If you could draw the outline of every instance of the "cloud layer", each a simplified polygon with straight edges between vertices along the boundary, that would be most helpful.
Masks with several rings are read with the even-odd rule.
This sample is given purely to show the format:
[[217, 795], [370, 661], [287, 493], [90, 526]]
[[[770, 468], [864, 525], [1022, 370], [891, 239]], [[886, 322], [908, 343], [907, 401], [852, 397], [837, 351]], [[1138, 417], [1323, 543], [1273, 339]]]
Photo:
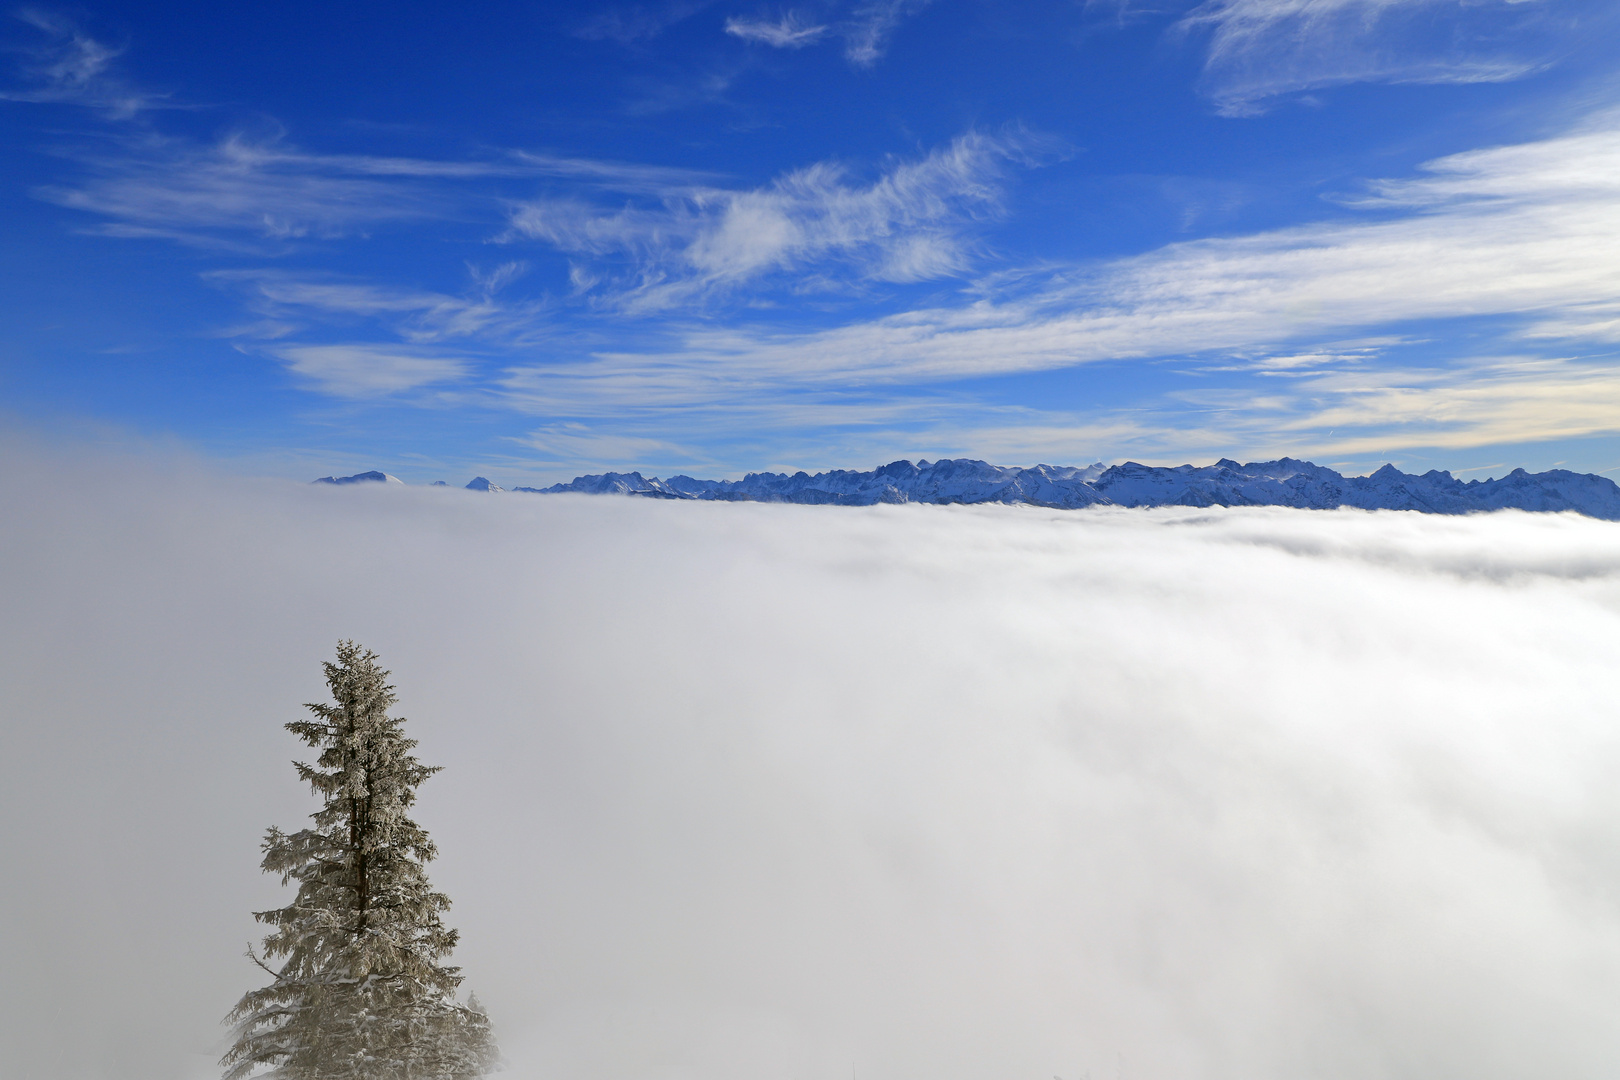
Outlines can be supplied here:
[[19, 72], [28, 86], [0, 93], [0, 101], [75, 105], [94, 109], [113, 119], [129, 119], [144, 110], [167, 105], [166, 96], [134, 87], [116, 73], [115, 62], [123, 50], [85, 34], [75, 22], [58, 11], [28, 6], [13, 10], [11, 14], [44, 36], [33, 45], [21, 50], [26, 59]]
[[325, 392], [343, 397], [362, 398], [384, 396], [439, 383], [458, 381], [468, 373], [468, 364], [444, 357], [414, 354], [401, 349], [390, 349], [364, 345], [305, 345], [280, 347], [271, 351], [296, 374], [314, 382]]
[[580, 266], [575, 279], [583, 292], [605, 284], [611, 301], [637, 311], [653, 311], [698, 301], [711, 293], [794, 273], [799, 290], [817, 291], [834, 286], [843, 267], [853, 267], [857, 280], [908, 282], [948, 276], [966, 270], [971, 226], [1000, 212], [1002, 170], [1008, 159], [1031, 161], [1040, 141], [1017, 132], [1001, 136], [970, 132], [916, 161], [898, 162], [870, 184], [855, 183], [837, 163], [821, 162], [783, 175], [766, 186], [749, 190], [705, 188], [666, 192], [657, 206], [628, 206], [605, 212], [577, 199], [534, 200], [520, 204], [512, 215], [509, 239], [539, 240], [562, 251], [591, 259], [620, 255], [632, 264], [630, 273], [606, 280], [607, 268]]
[[1182, 32], [1209, 31], [1203, 86], [1225, 116], [1249, 116], [1263, 111], [1278, 95], [1357, 82], [1456, 83], [1499, 82], [1520, 78], [1547, 65], [1532, 34], [1525, 33], [1550, 4], [1537, 0], [1488, 0], [1478, 4], [1451, 0], [1204, 0], [1176, 25]]
[[[273, 140], [229, 137], [208, 148], [150, 140], [126, 157], [97, 159], [86, 182], [44, 190], [46, 198], [102, 217], [101, 231], [253, 251], [483, 207], [489, 238], [519, 257], [478, 269], [461, 295], [284, 269], [216, 271], [208, 279], [242, 292], [260, 321], [237, 328], [244, 337], [281, 341], [269, 353], [339, 397], [402, 393], [450, 381], [479, 384], [488, 400], [571, 424], [611, 415], [620, 427], [593, 437], [602, 445], [674, 445], [667, 409], [724, 411], [733, 427], [756, 415], [778, 430], [789, 411], [810, 424], [868, 425], [861, 414], [930, 416], [952, 430], [931, 452], [990, 454], [1019, 425], [1028, 459], [1062, 453], [1081, 432], [1107, 433], [1108, 442], [1074, 447], [1075, 456], [1220, 452], [1375, 455], [1394, 447], [1468, 447], [1613, 433], [1620, 268], [1620, 117], [1603, 111], [1551, 138], [1460, 153], [1341, 194], [1320, 223], [1180, 243], [1106, 263], [982, 272], [984, 227], [1004, 215], [1008, 165], [1035, 165], [1053, 149], [1028, 132], [970, 133], [863, 183], [836, 162], [818, 162], [751, 189], [702, 172], [526, 152], [466, 162], [312, 154]], [[917, 386], [1173, 356], [1203, 373], [1248, 372], [1272, 381], [1264, 390], [1192, 387], [1158, 404], [1133, 402], [1116, 414], [1005, 413], [914, 398]], [[748, 313], [823, 301], [853, 303], [873, 289], [967, 275], [981, 273], [961, 297], [810, 330]], [[572, 260], [569, 293], [525, 297], [502, 294], [544, 247]], [[1402, 362], [1406, 344], [1466, 331], [1471, 321], [1496, 320], [1491, 349]], [[490, 184], [559, 184], [568, 194], [498, 201]], [[578, 319], [605, 312], [638, 319], [616, 322], [608, 349]], [[691, 316], [731, 312], [719, 325]], [[355, 338], [357, 322], [382, 340]]]
[[[523, 267], [513, 260], [461, 296], [265, 270], [212, 275], [244, 291], [264, 321], [247, 332], [276, 338], [359, 317], [416, 351], [380, 381], [316, 377], [312, 384], [351, 397], [365, 384], [395, 390], [479, 375], [464, 345], [509, 361], [493, 391], [512, 405], [574, 420], [676, 407], [780, 412], [773, 398], [794, 394], [798, 411], [850, 385], [902, 386], [1058, 369], [1084, 363], [1194, 354], [1205, 370], [1251, 370], [1275, 381], [1263, 395], [1191, 388], [1182, 395], [1217, 424], [1201, 435], [1188, 427], [1157, 449], [1116, 443], [1117, 452], [1172, 453], [1267, 441], [1282, 452], [1372, 454], [1393, 446], [1465, 447], [1613, 432], [1614, 365], [1606, 350], [1619, 338], [1620, 119], [1602, 112], [1557, 137], [1442, 157], [1406, 178], [1373, 181], [1338, 198], [1345, 209], [1324, 223], [1177, 244], [1110, 263], [985, 277], [967, 300], [804, 333], [735, 321], [725, 330], [657, 321], [669, 313], [783, 291], [821, 296], [966, 272], [981, 224], [1000, 215], [1006, 163], [1035, 161], [1041, 144], [1029, 135], [971, 133], [862, 185], [832, 162], [814, 164], [757, 189], [727, 188], [698, 173], [529, 153], [483, 164], [323, 156], [231, 139], [194, 161], [183, 187], [166, 186], [144, 165], [51, 197], [113, 218], [107, 229], [218, 237], [330, 235], [395, 216], [441, 212], [425, 185], [515, 175], [578, 183], [581, 195], [514, 202], [505, 239], [511, 248], [537, 241], [574, 258], [573, 299], [510, 301], [496, 295]], [[562, 363], [524, 364], [521, 352], [545, 333], [559, 304], [583, 301], [644, 318], [639, 339], [621, 324], [618, 348]], [[1400, 367], [1384, 357], [1437, 321], [1512, 320], [1495, 352]], [[284, 347], [323, 365], [333, 357], [404, 356], [398, 344], [307, 341]], [[1033, 455], [1041, 426], [1105, 429], [1150, 421], [1139, 403], [1124, 417], [1021, 417]], [[1000, 440], [980, 409], [978, 445], [962, 430], [949, 445], [983, 453]], [[669, 442], [668, 433], [619, 429], [608, 441]], [[931, 402], [879, 406], [928, 413]], [[1546, 354], [1573, 344], [1593, 355]]]
[[1313, 334], [1373, 329], [1409, 321], [1491, 315], [1532, 316], [1531, 332], [1599, 337], [1612, 333], [1620, 267], [1620, 114], [1604, 114], [1580, 131], [1548, 140], [1469, 152], [1429, 162], [1417, 178], [1373, 184], [1368, 196], [1348, 198], [1351, 206], [1382, 213], [1241, 236], [1187, 242], [1010, 290], [968, 307], [916, 311], [810, 338], [792, 363], [803, 372], [810, 353], [820, 355], [819, 372], [841, 376], [853, 370], [896, 377], [948, 376], [1034, 369], [1104, 359], [1261, 347]]
[[797, 49], [815, 43], [829, 31], [825, 24], [807, 24], [794, 12], [789, 12], [774, 20], [729, 17], [724, 25], [726, 33], [744, 40], [765, 44], [778, 48]]
[[[1238, 444], [1297, 452], [1303, 438], [1325, 453], [1360, 453], [1392, 446], [1474, 446], [1616, 431], [1614, 343], [1620, 316], [1620, 117], [1610, 111], [1554, 138], [1457, 154], [1428, 163], [1412, 178], [1374, 182], [1340, 200], [1350, 212], [1319, 224], [1175, 244], [1142, 255], [1087, 267], [986, 279], [980, 292], [959, 305], [923, 308], [807, 334], [749, 328], [696, 329], [668, 351], [604, 353], [586, 367], [516, 369], [508, 384], [514, 395], [543, 394], [550, 400], [629, 400], [641, 395], [714, 400], [721, 394], [754, 395], [761, 386], [835, 387], [855, 382], [900, 385], [1023, 373], [1105, 361], [1180, 356], [1203, 371], [1251, 370], [1274, 379], [1264, 392], [1187, 389], [1180, 400], [1199, 404], [1227, 433], [1209, 432], [1211, 446]], [[1493, 351], [1402, 366], [1386, 358], [1408, 341], [1440, 332], [1452, 337], [1482, 318], [1498, 320]], [[1155, 425], [1138, 404], [1130, 423]], [[1183, 428], [1183, 447], [1203, 437]], [[1092, 415], [1086, 422], [1106, 427], [1113, 419]]]
[[844, 18], [828, 22], [819, 22], [796, 10], [786, 10], [772, 17], [756, 16], [729, 16], [723, 27], [727, 34], [751, 43], [786, 49], [800, 49], [834, 34], [844, 37], [844, 57], [855, 67], [869, 68], [875, 65], [887, 51], [891, 38], [903, 21], [917, 14], [930, 5], [933, 0], [867, 0], [849, 8]]
[[445, 853], [434, 869], [464, 936], [457, 957], [496, 1018], [515, 1077], [858, 1075], [1271, 1078], [1606, 1076], [1619, 1051], [1610, 1007], [1620, 983], [1613, 673], [1620, 621], [1615, 525], [1560, 517], [1271, 512], [1059, 513], [914, 507], [863, 510], [315, 489], [246, 483], [169, 460], [10, 444], [2, 514], [0, 800], [7, 822], [0, 1054], [22, 1074], [114, 1079], [210, 1076], [220, 1015], [257, 974], [241, 949], [281, 890], [256, 872], [258, 835], [311, 809], [285, 761], [297, 751], [279, 726], [321, 692], [317, 664], [338, 636], [358, 636], [391, 663], [424, 758], [448, 767], [424, 789], [420, 813]]

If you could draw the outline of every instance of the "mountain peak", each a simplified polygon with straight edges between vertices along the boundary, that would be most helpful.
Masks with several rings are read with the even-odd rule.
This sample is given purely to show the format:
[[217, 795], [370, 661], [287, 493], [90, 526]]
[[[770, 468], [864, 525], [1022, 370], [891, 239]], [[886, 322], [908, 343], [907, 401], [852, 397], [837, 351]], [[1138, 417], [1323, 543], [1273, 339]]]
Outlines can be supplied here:
[[311, 483], [319, 484], [346, 485], [360, 483], [390, 483], [403, 485], [403, 481], [391, 475], [384, 472], [374, 470], [342, 477], [328, 476], [319, 478]]

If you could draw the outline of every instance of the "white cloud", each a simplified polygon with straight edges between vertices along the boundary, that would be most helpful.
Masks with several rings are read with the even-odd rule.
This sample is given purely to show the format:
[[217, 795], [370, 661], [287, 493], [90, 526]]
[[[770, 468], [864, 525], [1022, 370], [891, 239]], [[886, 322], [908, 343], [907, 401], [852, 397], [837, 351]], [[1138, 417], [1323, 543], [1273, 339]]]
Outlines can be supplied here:
[[[610, 350], [573, 323], [565, 341], [548, 302], [496, 296], [503, 272], [475, 280], [465, 296], [255, 270], [214, 276], [245, 291], [269, 338], [305, 337], [364, 319], [408, 344], [367, 349], [438, 362], [441, 353], [412, 351], [461, 340], [505, 365], [492, 390], [515, 410], [606, 425], [591, 438], [683, 442], [704, 425], [722, 422], [742, 440], [829, 424], [875, 454], [922, 444], [976, 454], [1023, 446], [1030, 456], [1124, 454], [1161, 460], [1233, 451], [1363, 455], [1405, 447], [1460, 448], [1614, 433], [1616, 371], [1605, 357], [1536, 358], [1528, 349], [1613, 341], [1620, 318], [1620, 118], [1607, 113], [1559, 137], [1447, 156], [1409, 177], [1369, 183], [1332, 221], [1245, 236], [1194, 241], [1087, 268], [1007, 275], [981, 282], [966, 300], [810, 333], [667, 319], [678, 305], [729, 299], [740, 289], [817, 276], [901, 280], [951, 272], [971, 253], [972, 223], [999, 210], [999, 163], [1015, 146], [976, 134], [861, 186], [830, 165], [808, 167], [760, 189], [738, 191], [597, 162], [592, 186], [666, 192], [605, 213], [592, 201], [528, 203], [516, 213], [512, 230], [571, 252], [577, 293], [664, 318], [617, 322]], [[1246, 371], [1270, 376], [1275, 385], [1257, 390], [1252, 376], [1216, 379], [1221, 387], [1094, 411], [1003, 411], [968, 395], [948, 401], [915, 395], [930, 382], [1055, 369], [1089, 362], [1174, 356], [1207, 375]], [[1391, 328], [1480, 317], [1507, 321], [1488, 348], [1415, 359]], [[1073, 433], [1093, 433], [1099, 441], [1083, 447]], [[1337, 338], [1379, 338], [1346, 347]]]
[[[1130, 455], [1168, 462], [1235, 452], [1368, 456], [1407, 449], [1539, 443], [1620, 432], [1620, 373], [1607, 353], [1581, 358], [1582, 344], [1612, 342], [1620, 312], [1620, 122], [1608, 114], [1557, 138], [1461, 154], [1432, 162], [1416, 177], [1371, 184], [1340, 220], [1246, 236], [1196, 241], [1081, 270], [990, 283], [971, 300], [805, 334], [745, 326], [675, 325], [664, 345], [599, 351], [581, 362], [513, 363], [501, 386], [515, 407], [578, 417], [657, 415], [675, 430], [698, 409], [722, 415], [733, 430], [788, 431], [794, 420], [833, 425], [841, 408], [850, 410], [844, 443], [881, 451], [937, 445], [974, 455], [1017, 452], [1017, 459]], [[1172, 357], [1201, 374], [1170, 397], [1077, 411], [1002, 410], [972, 399], [905, 402], [927, 383], [1046, 370], [1099, 361]], [[1486, 318], [1498, 321], [1489, 346], [1419, 347], [1389, 329]], [[1536, 356], [1557, 341], [1566, 355]], [[869, 423], [871, 436], [847, 435]]]
[[[1611, 361], [1581, 362], [1524, 358], [1423, 366], [1375, 355], [1357, 360], [1327, 359], [1285, 368], [1262, 356], [1253, 362], [1261, 373], [1287, 372], [1289, 380], [1258, 388], [1252, 380], [1195, 380], [1174, 391], [1108, 406], [1013, 407], [959, 394], [946, 397], [869, 388], [857, 395], [791, 382], [789, 378], [622, 356], [601, 357], [589, 363], [517, 367], [501, 380], [501, 391], [511, 407], [540, 414], [588, 417], [601, 426], [600, 437], [629, 436], [699, 439], [717, 423], [743, 448], [723, 458], [733, 468], [766, 468], [758, 454], [799, 467], [864, 467], [900, 456], [969, 456], [1005, 463], [1137, 460], [1168, 465], [1232, 455], [1252, 460], [1294, 455], [1369, 470], [1388, 460], [1437, 460], [1431, 452], [1532, 445], [1620, 433], [1620, 366]], [[617, 467], [691, 459], [626, 444], [624, 457], [584, 454], [572, 461]]]
[[342, 635], [377, 648], [393, 672], [422, 760], [447, 767], [423, 788], [417, 811], [442, 850], [431, 870], [463, 935], [454, 958], [492, 1012], [513, 1075], [845, 1078], [892, 1075], [1363, 1080], [1387, 1075], [1598, 1080], [1620, 1059], [1612, 1002], [1620, 986], [1620, 810], [1613, 663], [1620, 567], [1613, 524], [1558, 516], [1179, 511], [1057, 513], [1015, 508], [810, 508], [515, 496], [475, 501], [451, 490], [330, 490], [248, 481], [171, 460], [132, 461], [7, 441], [1, 478], [0, 805], [0, 861], [15, 882], [1, 925], [0, 1054], [18, 1076], [206, 1076], [224, 1011], [263, 975], [241, 955], [260, 911], [287, 894], [256, 866], [263, 828], [300, 822], [313, 803], [286, 763], [298, 747], [280, 726], [323, 693], [318, 664]]
[[[1458, 448], [1543, 442], [1604, 434], [1620, 434], [1620, 364], [1527, 358], [1468, 364], [1446, 369], [1376, 370], [1331, 372], [1306, 380], [1287, 397], [1288, 416], [1273, 424], [1273, 443], [1285, 443], [1296, 431], [1313, 430], [1324, 453], [1361, 454], [1392, 446]], [[1321, 439], [1323, 430], [1338, 432], [1338, 439]]]
[[854, 5], [846, 18], [833, 24], [807, 22], [798, 12], [789, 10], [774, 20], [757, 17], [731, 16], [725, 22], [725, 32], [745, 40], [781, 48], [797, 49], [814, 43], [835, 32], [845, 39], [845, 58], [858, 67], [871, 67], [885, 54], [892, 36], [902, 22], [928, 6], [933, 0], [868, 0]]
[[556, 178], [590, 188], [671, 196], [706, 188], [719, 178], [713, 173], [519, 151], [480, 160], [437, 160], [381, 156], [309, 153], [287, 143], [278, 133], [262, 138], [235, 132], [210, 145], [149, 134], [125, 138], [111, 154], [102, 145], [73, 155], [89, 174], [79, 182], [42, 186], [34, 194], [54, 203], [109, 219], [94, 230], [111, 236], [164, 238], [208, 246], [275, 252], [294, 240], [352, 237], [387, 224], [482, 215], [494, 223], [500, 206], [493, 184], [516, 179]]
[[39, 188], [36, 194], [57, 204], [111, 219], [113, 235], [150, 235], [206, 239], [218, 233], [243, 234], [271, 241], [340, 237], [387, 222], [439, 216], [444, 210], [444, 196], [431, 194], [421, 183], [400, 182], [462, 178], [487, 168], [472, 164], [409, 161], [402, 159], [312, 155], [234, 134], [211, 146], [154, 137], [130, 142], [126, 153], [87, 160], [92, 177], [75, 185], [56, 185]]
[[268, 270], [210, 272], [204, 279], [243, 291], [252, 310], [265, 317], [281, 336], [285, 327], [323, 321], [360, 319], [380, 322], [387, 331], [410, 343], [426, 345], [453, 339], [478, 339], [510, 345], [522, 344], [544, 326], [545, 301], [505, 301], [495, 295], [524, 271], [522, 262], [505, 262], [487, 273], [469, 267], [475, 288], [464, 296], [314, 276], [304, 276]]
[[843, 30], [846, 40], [845, 55], [850, 62], [862, 67], [869, 67], [876, 63], [886, 52], [891, 37], [902, 21], [927, 7], [933, 0], [872, 0], [856, 6]]
[[[660, 316], [614, 323], [611, 352], [578, 320], [561, 341], [552, 312], [567, 301], [496, 295], [515, 271], [477, 271], [465, 294], [261, 270], [211, 275], [244, 291], [263, 322], [247, 332], [304, 353], [277, 353], [330, 393], [389, 394], [474, 374], [465, 355], [494, 356], [507, 368], [496, 390], [523, 411], [553, 408], [559, 422], [665, 409], [778, 423], [791, 416], [825, 422], [846, 409], [852, 426], [918, 422], [901, 399], [923, 383], [1063, 368], [1093, 361], [1194, 355], [1208, 369], [1257, 352], [1274, 373], [1291, 373], [1297, 384], [1239, 402], [1183, 398], [1193, 415], [1138, 402], [1138, 413], [1163, 417], [1161, 447], [1250, 445], [1278, 434], [1315, 447], [1487, 445], [1519, 426], [1527, 438], [1606, 432], [1603, 357], [1546, 367], [1490, 359], [1563, 341], [1566, 352], [1620, 337], [1620, 115], [1607, 112], [1558, 137], [1453, 155], [1345, 198], [1332, 221], [1254, 234], [1194, 241], [1087, 267], [1015, 271], [976, 283], [965, 298], [808, 334], [735, 321], [670, 321], [670, 312], [705, 316], [724, 303], [779, 300], [783, 291], [872, 295], [874, 283], [932, 281], [965, 273], [976, 260], [980, 226], [1001, 216], [1008, 161], [1031, 163], [1040, 148], [1030, 135], [969, 133], [921, 158], [891, 164], [872, 181], [824, 161], [747, 189], [700, 171], [520, 151], [467, 162], [309, 153], [276, 138], [227, 137], [214, 144], [131, 136], [115, 152], [81, 156], [89, 178], [42, 194], [101, 217], [104, 231], [285, 252], [295, 238], [353, 236], [388, 222], [460, 216], [478, 199], [496, 227], [498, 182], [552, 180], [569, 195], [511, 203], [506, 241], [539, 240], [570, 254], [573, 296], [602, 310]], [[1485, 317], [1500, 320], [1522, 340], [1426, 362], [1315, 360], [1322, 339], [1385, 332], [1411, 322]], [[1026, 417], [1039, 430], [1139, 431], [1128, 416]], [[689, 438], [665, 413], [668, 429], [603, 432], [615, 438]], [[356, 322], [370, 322], [404, 344], [357, 343]], [[1002, 429], [999, 413], [978, 422], [987, 439]], [[942, 414], [965, 426], [965, 398]]]
[[574, 29], [575, 36], [587, 40], [611, 40], [626, 45], [657, 37], [670, 26], [681, 22], [707, 7], [713, 0], [667, 0], [645, 4], [609, 5]]
[[560, 178], [619, 193], [646, 195], [662, 198], [687, 196], [712, 188], [724, 180], [722, 174], [710, 171], [573, 157], [519, 150], [513, 152], [512, 157], [534, 175]]
[[321, 392], [346, 398], [370, 398], [388, 396], [434, 384], [461, 380], [469, 374], [470, 366], [465, 360], [396, 347], [368, 344], [330, 344], [326, 345], [289, 345], [269, 350], [293, 372], [311, 381]]
[[779, 273], [844, 264], [866, 279], [894, 282], [923, 280], [958, 273], [968, 265], [970, 227], [1000, 211], [1002, 163], [1010, 158], [1027, 158], [1036, 141], [1027, 136], [969, 133], [921, 160], [898, 164], [868, 186], [851, 183], [843, 167], [824, 162], [791, 172], [765, 187], [748, 190], [707, 189], [666, 196], [659, 206], [627, 206], [605, 213], [578, 199], [537, 200], [519, 205], [512, 214], [510, 237], [540, 240], [569, 253], [596, 256], [627, 254], [636, 263], [635, 277], [617, 281], [617, 302], [650, 311], [701, 298], [704, 294]]
[[1544, 57], [1521, 55], [1520, 48], [1533, 48], [1524, 34], [1502, 33], [1502, 19], [1519, 20], [1536, 0], [1322, 0], [1205, 0], [1177, 25], [1183, 31], [1206, 29], [1211, 33], [1204, 79], [1206, 88], [1223, 114], [1242, 117], [1264, 111], [1269, 100], [1285, 93], [1357, 82], [1459, 83], [1504, 81], [1519, 78], [1545, 65]]
[[1257, 387], [1251, 382], [1194, 380], [1159, 398], [1147, 397], [1119, 406], [1060, 410], [972, 408], [956, 402], [937, 406], [927, 424], [913, 414], [893, 416], [866, 441], [873, 449], [859, 461], [874, 462], [935, 447], [928, 456], [973, 456], [1001, 463], [1076, 463], [1098, 459], [1174, 465], [1236, 455], [1251, 461], [1297, 456], [1353, 472], [1367, 472], [1386, 462], [1426, 461], [1421, 467], [1455, 468], [1458, 451], [1502, 447], [1512, 466], [1527, 464], [1523, 448], [1620, 434], [1620, 362], [1580, 362], [1531, 358], [1474, 361], [1444, 366], [1403, 365], [1381, 356], [1351, 363], [1323, 361], [1324, 369], [1300, 371], [1280, 385]]
[[760, 43], [779, 48], [798, 49], [814, 43], [826, 35], [829, 28], [825, 25], [804, 23], [796, 12], [789, 11], [774, 21], [733, 16], [728, 18], [725, 24], [725, 32], [747, 41]]
[[113, 63], [124, 51], [87, 35], [75, 23], [61, 14], [27, 6], [12, 14], [48, 36], [50, 43], [24, 51], [29, 58], [21, 73], [33, 89], [0, 92], [0, 100], [21, 102], [73, 104], [99, 110], [116, 119], [128, 119], [143, 110], [167, 104], [165, 96], [137, 89], [116, 74]]
[[1375, 185], [1369, 198], [1382, 214], [1242, 236], [1178, 243], [1144, 255], [1059, 274], [1004, 294], [993, 291], [963, 306], [921, 309], [812, 334], [700, 329], [686, 335], [683, 348], [655, 358], [664, 366], [686, 359], [710, 373], [733, 367], [805, 383], [855, 378], [897, 381], [956, 378], [1057, 368], [1090, 361], [1241, 349], [1416, 320], [1510, 315], [1527, 321], [1531, 332], [1544, 335], [1590, 327], [1606, 335], [1608, 324], [1593, 314], [1613, 311], [1620, 280], [1620, 116], [1608, 113], [1580, 131], [1543, 141], [1455, 155], [1430, 163], [1419, 178]]
[[486, 295], [491, 296], [502, 291], [514, 281], [525, 275], [529, 270], [528, 262], [521, 260], [508, 260], [487, 271], [468, 262], [469, 274]]
[[[949, 432], [961, 443], [1016, 462], [1062, 454], [1065, 461], [1088, 455], [1172, 465], [1239, 454], [1249, 461], [1294, 456], [1366, 472], [1387, 461], [1422, 460], [1452, 468], [1456, 452], [1484, 447], [1519, 448], [1620, 434], [1620, 364], [1609, 358], [1587, 361], [1527, 357], [1472, 360], [1446, 365], [1403, 363], [1370, 349], [1362, 356], [1257, 357], [1252, 366], [1261, 375], [1284, 376], [1269, 387], [1250, 381], [1196, 379], [1161, 399], [1063, 417], [1049, 413], [1007, 418], [999, 424], [968, 423]], [[1522, 449], [1505, 451], [1524, 465]], [[1304, 361], [1282, 367], [1273, 360]]]
[[686, 462], [689, 466], [708, 463], [710, 456], [697, 449], [666, 438], [635, 435], [616, 430], [602, 431], [584, 423], [568, 422], [548, 425], [534, 429], [518, 440], [524, 446], [545, 455], [541, 461], [584, 469], [594, 468], [600, 471], [624, 471], [627, 462]]

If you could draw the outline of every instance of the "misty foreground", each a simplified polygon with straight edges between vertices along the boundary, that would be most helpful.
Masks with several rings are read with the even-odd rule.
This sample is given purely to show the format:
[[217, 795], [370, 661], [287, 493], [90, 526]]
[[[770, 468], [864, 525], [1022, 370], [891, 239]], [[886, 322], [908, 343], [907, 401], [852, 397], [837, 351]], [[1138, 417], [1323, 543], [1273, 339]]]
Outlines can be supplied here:
[[501, 1030], [509, 1077], [586, 1079], [980, 1080], [1612, 1077], [1620, 1046], [1620, 703], [1613, 691], [1620, 630], [1620, 526], [1567, 514], [1443, 516], [1341, 511], [879, 506], [831, 515], [811, 507], [635, 499], [442, 499], [427, 491], [229, 482], [173, 464], [21, 451], [0, 482], [0, 674], [1, 1055], [8, 1075], [116, 1080], [215, 1077], [226, 1034], [216, 1019], [241, 992], [253, 911], [286, 902], [256, 867], [261, 826], [308, 813], [307, 796], [286, 783], [284, 724], [325, 690], [309, 659], [351, 634], [389, 656], [424, 756], [445, 766], [414, 811], [444, 850], [433, 875], [465, 936], [456, 957]]

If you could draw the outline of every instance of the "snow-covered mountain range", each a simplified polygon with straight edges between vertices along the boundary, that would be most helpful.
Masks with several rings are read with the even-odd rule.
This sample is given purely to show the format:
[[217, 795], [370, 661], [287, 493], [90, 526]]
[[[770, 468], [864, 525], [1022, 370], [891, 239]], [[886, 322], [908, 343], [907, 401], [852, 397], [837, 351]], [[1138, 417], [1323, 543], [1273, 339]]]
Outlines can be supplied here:
[[[1130, 462], [1119, 465], [1002, 467], [971, 459], [897, 461], [870, 471], [834, 470], [817, 474], [751, 473], [737, 481], [701, 480], [682, 475], [661, 479], [632, 472], [581, 476], [546, 488], [515, 487], [516, 492], [610, 494], [671, 499], [849, 505], [916, 502], [941, 504], [1016, 503], [1063, 509], [1097, 506], [1282, 506], [1322, 509], [1349, 507], [1453, 514], [1512, 508], [1531, 511], [1574, 511], [1597, 518], [1620, 521], [1620, 486], [1603, 476], [1555, 470], [1531, 474], [1520, 468], [1499, 479], [1460, 481], [1444, 470], [1409, 475], [1388, 464], [1369, 476], [1347, 476], [1307, 461], [1285, 458], [1276, 461], [1242, 464], [1227, 458], [1207, 466], [1153, 467]], [[371, 473], [316, 482], [339, 483], [383, 479], [387, 474]], [[466, 487], [495, 493], [502, 489], [479, 477]]]

